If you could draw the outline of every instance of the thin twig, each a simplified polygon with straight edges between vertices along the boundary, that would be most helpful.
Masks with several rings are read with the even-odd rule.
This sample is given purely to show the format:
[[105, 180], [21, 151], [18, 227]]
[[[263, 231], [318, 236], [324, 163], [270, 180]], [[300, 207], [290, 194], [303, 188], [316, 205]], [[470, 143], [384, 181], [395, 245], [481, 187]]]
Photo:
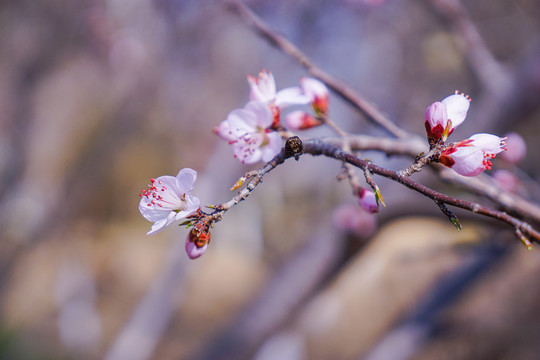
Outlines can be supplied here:
[[428, 4], [432, 5], [434, 9], [451, 27], [458, 36], [459, 43], [463, 53], [480, 82], [493, 94], [498, 94], [502, 89], [506, 89], [511, 82], [509, 74], [507, 70], [501, 66], [487, 46], [474, 23], [471, 20], [466, 10], [459, 0], [427, 0]]
[[355, 90], [342, 81], [327, 73], [312, 63], [310, 59], [299, 49], [284, 37], [274, 31], [259, 17], [255, 13], [239, 0], [230, 0], [227, 3], [231, 9], [240, 14], [258, 33], [272, 44], [295, 59], [313, 76], [324, 82], [327, 86], [335, 91], [340, 96], [361, 112], [367, 120], [384, 129], [392, 135], [398, 138], [403, 138], [409, 135], [406, 131], [399, 127], [384, 115], [372, 104], [357, 94]]

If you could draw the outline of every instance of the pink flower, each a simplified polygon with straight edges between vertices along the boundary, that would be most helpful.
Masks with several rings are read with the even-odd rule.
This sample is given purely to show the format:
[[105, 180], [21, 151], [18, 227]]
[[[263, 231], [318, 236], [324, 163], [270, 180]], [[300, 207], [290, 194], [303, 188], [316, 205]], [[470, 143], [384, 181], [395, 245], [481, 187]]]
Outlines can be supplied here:
[[200, 233], [196, 230], [192, 229], [188, 235], [186, 239], [185, 248], [187, 254], [190, 259], [195, 259], [203, 255], [207, 248], [211, 238], [210, 232], [204, 232]]
[[317, 79], [304, 77], [300, 79], [300, 84], [303, 91], [306, 95], [310, 97], [313, 108], [318, 115], [328, 114], [329, 102], [329, 93], [326, 85]]
[[214, 131], [223, 139], [228, 141], [233, 147], [234, 156], [239, 159], [242, 163], [250, 164], [255, 163], [261, 160], [268, 161], [272, 159], [281, 149], [281, 138], [278, 133], [269, 129], [273, 122], [273, 117], [269, 108], [263, 104], [253, 101], [246, 104], [244, 108], [231, 111], [227, 117]]
[[139, 210], [144, 218], [154, 223], [147, 235], [152, 235], [164, 229], [169, 226], [174, 222], [185, 218], [196, 212], [200, 207], [200, 202], [198, 198], [190, 195], [192, 191], [197, 175], [196, 171], [189, 168], [185, 168], [179, 171], [176, 177], [166, 175], [151, 180], [148, 190], [142, 190], [140, 197]]
[[306, 104], [310, 102], [310, 98], [304, 94], [302, 90], [298, 87], [294, 87], [286, 88], [277, 92], [273, 74], [262, 69], [257, 78], [248, 75], [248, 83], [250, 87], [250, 99], [264, 104], [270, 106], [270, 107], [275, 106], [279, 109], [290, 105], [299, 104]]
[[363, 209], [369, 213], [376, 213], [379, 211], [379, 207], [377, 202], [376, 197], [374, 192], [363, 187], [360, 191], [358, 199], [359, 203], [359, 204]]
[[456, 93], [447, 97], [440, 102], [435, 102], [426, 109], [425, 116], [425, 125], [428, 138], [434, 142], [441, 140], [446, 141], [447, 137], [453, 132], [454, 128], [458, 126], [464, 121], [470, 105], [470, 99], [465, 94], [459, 94], [456, 90]]
[[322, 122], [318, 119], [303, 111], [295, 111], [290, 113], [286, 116], [285, 120], [287, 127], [293, 130], [305, 130], [322, 124]]
[[518, 133], [513, 132], [506, 134], [506, 142], [508, 150], [502, 154], [503, 158], [507, 161], [515, 164], [521, 161], [525, 156], [527, 151], [527, 147], [525, 142], [523, 138]]
[[468, 139], [461, 141], [446, 148], [441, 153], [440, 158], [440, 162], [444, 165], [451, 168], [463, 176], [475, 176], [487, 169], [491, 169], [492, 164], [490, 160], [497, 154], [505, 150], [505, 139], [491, 134], [475, 134]]

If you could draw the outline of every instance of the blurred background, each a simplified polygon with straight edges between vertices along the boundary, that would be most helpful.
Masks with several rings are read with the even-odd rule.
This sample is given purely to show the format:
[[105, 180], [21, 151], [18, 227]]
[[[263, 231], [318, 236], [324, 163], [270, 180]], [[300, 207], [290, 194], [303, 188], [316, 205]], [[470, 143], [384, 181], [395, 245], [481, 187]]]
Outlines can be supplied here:
[[[249, 168], [234, 160], [230, 147], [210, 131], [235, 108], [242, 107], [248, 98], [247, 75], [256, 75], [262, 68], [273, 72], [278, 88], [296, 85], [305, 72], [296, 62], [258, 37], [236, 13], [219, 1], [171, 0], [0, 1], [0, 359], [479, 359], [537, 359], [540, 352], [540, 251], [528, 252], [506, 226], [457, 210], [465, 229], [458, 233], [431, 201], [392, 182], [376, 178], [387, 205], [376, 216], [361, 212], [346, 183], [336, 181], [341, 165], [333, 160], [304, 156], [298, 162], [290, 161], [269, 174], [248, 200], [229, 211], [212, 233], [212, 243], [203, 257], [191, 262], [184, 253], [185, 228], [172, 227], [154, 236], [145, 236], [151, 225], [138, 213], [139, 194], [154, 176], [173, 175], [186, 166], [199, 171], [194, 193], [205, 205], [228, 201], [234, 194], [228, 190]], [[477, 0], [464, 2], [464, 8], [454, 0], [344, 0], [246, 1], [263, 20], [302, 49], [318, 66], [350, 84], [391, 119], [410, 132], [423, 136], [425, 107], [459, 89], [473, 98], [467, 121], [452, 134], [456, 141], [478, 132], [521, 134], [529, 150], [521, 162], [496, 159], [493, 170], [511, 170], [511, 190], [538, 202], [540, 99], [540, 2], [533, 0]], [[332, 93], [330, 116], [347, 131], [385, 136]], [[489, 201], [440, 182], [428, 169], [414, 178], [437, 190], [493, 206]], [[408, 166], [412, 159], [365, 153], [374, 162], [396, 170]], [[304, 138], [335, 135], [328, 129], [313, 129], [300, 134]]]

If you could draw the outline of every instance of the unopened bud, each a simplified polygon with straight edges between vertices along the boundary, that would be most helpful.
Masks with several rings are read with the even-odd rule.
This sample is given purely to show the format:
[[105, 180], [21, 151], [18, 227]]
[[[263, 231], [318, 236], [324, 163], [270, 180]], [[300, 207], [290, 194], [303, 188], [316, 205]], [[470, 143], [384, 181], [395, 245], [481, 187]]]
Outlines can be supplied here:
[[305, 94], [311, 97], [312, 106], [315, 111], [318, 115], [327, 115], [329, 110], [329, 93], [326, 85], [317, 79], [304, 77], [300, 79], [301, 88]]
[[186, 239], [185, 248], [187, 254], [190, 259], [195, 259], [201, 256], [205, 252], [209, 242], [210, 242], [211, 236], [210, 232], [199, 232], [197, 229], [193, 228], [188, 235]]
[[378, 201], [377, 203], [377, 198], [374, 192], [365, 188], [362, 188], [359, 193], [358, 202], [359, 200], [359, 205], [365, 210], [370, 213], [377, 213], [379, 210]]
[[318, 119], [303, 111], [295, 111], [290, 113], [286, 116], [285, 120], [287, 127], [293, 130], [305, 130], [322, 124], [322, 122]]

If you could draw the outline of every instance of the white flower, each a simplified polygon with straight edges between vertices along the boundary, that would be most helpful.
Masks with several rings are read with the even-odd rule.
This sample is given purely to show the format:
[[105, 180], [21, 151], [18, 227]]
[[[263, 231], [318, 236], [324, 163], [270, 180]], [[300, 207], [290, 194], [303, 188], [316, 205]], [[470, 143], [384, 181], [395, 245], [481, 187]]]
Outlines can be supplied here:
[[257, 78], [248, 75], [248, 83], [250, 87], [250, 100], [262, 103], [271, 107], [275, 105], [278, 109], [297, 104], [308, 104], [311, 100], [309, 96], [305, 95], [300, 87], [291, 87], [283, 89], [277, 92], [273, 74], [262, 69]]
[[239, 159], [242, 163], [250, 164], [255, 163], [261, 160], [268, 161], [272, 159], [281, 149], [281, 138], [278, 133], [269, 129], [273, 121], [273, 115], [269, 108], [261, 103], [252, 101], [246, 104], [244, 108], [231, 111], [225, 120], [217, 127], [215, 131], [220, 137], [229, 142], [233, 147], [234, 156]]
[[176, 177], [167, 175], [152, 179], [148, 189], [141, 192], [141, 199], [139, 205], [139, 210], [144, 218], [154, 223], [151, 229], [147, 234], [152, 235], [164, 229], [169, 226], [174, 222], [185, 218], [196, 212], [200, 207], [200, 202], [198, 198], [190, 195], [197, 176], [197, 172], [189, 168], [185, 168], [179, 171]]

